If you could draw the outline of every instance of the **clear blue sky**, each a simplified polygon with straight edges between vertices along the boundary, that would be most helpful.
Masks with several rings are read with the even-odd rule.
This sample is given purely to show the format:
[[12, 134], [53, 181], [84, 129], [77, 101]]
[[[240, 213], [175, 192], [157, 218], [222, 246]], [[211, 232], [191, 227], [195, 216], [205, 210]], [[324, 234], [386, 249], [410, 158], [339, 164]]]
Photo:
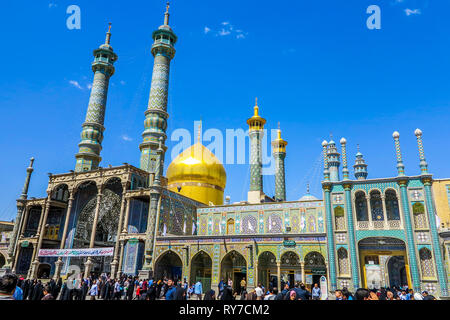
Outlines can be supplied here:
[[[193, 131], [193, 121], [203, 119], [205, 128], [246, 128], [245, 120], [251, 115], [255, 96], [259, 97], [261, 113], [268, 121], [267, 128], [275, 128], [280, 120], [285, 140], [289, 142], [286, 163], [288, 200], [296, 200], [304, 194], [307, 180], [311, 182], [312, 192], [321, 199], [320, 143], [332, 132], [336, 141], [345, 136], [348, 141], [349, 162], [353, 164], [358, 142], [369, 166], [369, 178], [397, 175], [392, 133], [397, 129], [400, 133], [407, 174], [419, 174], [419, 166], [414, 129], [423, 129], [425, 149], [431, 172], [438, 178], [450, 177], [448, 161], [450, 86], [450, 26], [448, 22], [449, 2], [420, 0], [362, 0], [272, 1], [250, 0], [206, 1], [174, 0], [171, 9], [171, 25], [178, 36], [177, 53], [172, 65], [169, 101], [169, 133], [175, 128], [186, 128]], [[46, 0], [1, 1], [0, 28], [2, 35], [0, 86], [0, 106], [2, 114], [0, 173], [0, 220], [15, 217], [15, 199], [19, 196], [30, 156], [36, 157], [35, 170], [30, 189], [30, 196], [41, 197], [45, 195], [49, 172], [64, 173], [74, 168], [79, 137], [90, 94], [92, 51], [103, 42], [108, 21], [113, 23], [112, 44], [119, 57], [111, 84], [105, 123], [106, 127], [102, 165], [120, 165], [124, 162], [139, 166], [141, 136], [149, 92], [153, 59], [150, 53], [151, 34], [162, 22], [165, 5], [163, 0], [128, 1]], [[248, 165], [226, 165], [228, 180], [226, 192], [235, 202], [245, 199], [248, 186]], [[66, 25], [66, 9], [72, 3], [81, 7], [81, 30], [67, 30]], [[368, 30], [366, 8], [373, 4], [381, 6], [382, 30]], [[270, 195], [274, 193], [273, 177], [265, 177], [265, 191]]]

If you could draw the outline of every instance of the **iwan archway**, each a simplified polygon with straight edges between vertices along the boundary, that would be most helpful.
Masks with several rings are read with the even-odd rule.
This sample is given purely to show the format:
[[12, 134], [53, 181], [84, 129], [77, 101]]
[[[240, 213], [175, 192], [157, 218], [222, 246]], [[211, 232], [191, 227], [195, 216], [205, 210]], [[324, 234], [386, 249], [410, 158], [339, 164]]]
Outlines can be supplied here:
[[239, 292], [240, 290], [240, 283], [243, 278], [247, 280], [247, 264], [245, 258], [238, 252], [233, 250], [226, 254], [222, 261], [221, 266], [221, 276], [225, 281], [232, 280], [233, 284], [233, 289]]
[[195, 283], [199, 281], [201, 282], [203, 287], [203, 291], [206, 292], [211, 289], [212, 269], [212, 260], [210, 256], [206, 253], [204, 251], [200, 251], [195, 255], [191, 261], [191, 267], [190, 282]]
[[397, 238], [381, 237], [369, 237], [361, 240], [358, 245], [360, 260], [361, 275], [363, 287], [371, 289], [379, 289], [380, 287], [407, 286], [412, 288], [405, 242]]

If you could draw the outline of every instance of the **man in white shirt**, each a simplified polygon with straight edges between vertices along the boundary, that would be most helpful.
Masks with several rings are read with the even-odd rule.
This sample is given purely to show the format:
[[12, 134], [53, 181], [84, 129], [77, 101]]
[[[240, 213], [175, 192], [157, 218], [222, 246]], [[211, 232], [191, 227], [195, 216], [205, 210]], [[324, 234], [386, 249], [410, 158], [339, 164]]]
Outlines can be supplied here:
[[263, 291], [261, 283], [259, 283], [257, 287], [255, 289], [256, 294], [257, 298], [257, 300], [262, 300], [263, 294], [264, 296], [264, 291]]

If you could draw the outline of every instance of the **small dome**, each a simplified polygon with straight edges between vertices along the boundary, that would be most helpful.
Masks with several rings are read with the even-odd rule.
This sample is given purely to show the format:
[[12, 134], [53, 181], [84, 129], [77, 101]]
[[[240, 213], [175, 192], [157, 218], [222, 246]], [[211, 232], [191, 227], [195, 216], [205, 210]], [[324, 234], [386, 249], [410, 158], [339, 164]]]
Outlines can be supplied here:
[[325, 139], [322, 143], [323, 148], [324, 147], [328, 145], [328, 143]]
[[223, 165], [211, 151], [200, 143], [197, 143], [178, 155], [169, 166], [167, 171], [168, 187], [172, 191], [177, 192], [207, 205], [211, 202], [215, 205], [223, 205], [223, 195], [226, 184], [226, 173]]
[[340, 141], [341, 144], [346, 144], [347, 142], [348, 141], [344, 138], [343, 137]]
[[415, 131], [415, 135], [418, 136], [422, 136], [422, 131], [420, 129], [416, 129]]
[[300, 197], [299, 201], [316, 201], [320, 200], [318, 199], [314, 196], [310, 194], [308, 194], [304, 195], [301, 199]]
[[393, 134], [393, 138], [396, 139], [398, 139], [400, 136], [399, 132], [395, 131]]

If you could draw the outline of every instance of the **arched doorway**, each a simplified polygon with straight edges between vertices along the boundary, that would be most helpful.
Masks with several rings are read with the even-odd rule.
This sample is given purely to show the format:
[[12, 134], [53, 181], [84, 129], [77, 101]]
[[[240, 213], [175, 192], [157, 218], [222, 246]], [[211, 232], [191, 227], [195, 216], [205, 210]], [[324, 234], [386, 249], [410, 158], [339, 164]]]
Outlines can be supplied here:
[[258, 262], [258, 282], [262, 284], [266, 288], [272, 288], [277, 286], [278, 278], [277, 269], [276, 256], [272, 252], [266, 251], [259, 255]]
[[50, 264], [42, 263], [41, 263], [38, 268], [37, 274], [37, 278], [40, 279], [48, 279], [50, 276], [51, 268]]
[[195, 283], [201, 281], [203, 287], [203, 291], [206, 292], [211, 289], [212, 271], [212, 260], [210, 256], [203, 251], [199, 251], [194, 257], [191, 262], [191, 270], [190, 279], [191, 283]]
[[320, 284], [320, 278], [323, 276], [327, 277], [327, 273], [325, 260], [322, 254], [318, 252], [310, 252], [305, 256], [304, 260], [305, 284], [310, 288], [316, 283]]
[[0, 268], [1, 268], [6, 264], [6, 260], [5, 256], [1, 253], [0, 254]]
[[369, 289], [378, 289], [381, 287], [387, 287], [400, 284], [407, 285], [411, 288], [411, 278], [409, 272], [408, 262], [405, 242], [401, 239], [386, 237], [369, 237], [361, 240], [358, 244], [360, 259], [360, 270], [362, 281], [362, 286]]
[[182, 280], [182, 260], [177, 254], [172, 251], [168, 251], [158, 258], [155, 264], [155, 280], [159, 280], [165, 278], [171, 279], [175, 281]]
[[240, 282], [244, 277], [247, 282], [247, 264], [245, 258], [238, 252], [234, 250], [225, 255], [226, 256], [222, 259], [221, 268], [221, 276], [225, 281], [232, 280], [233, 284], [233, 289], [239, 292]]
[[387, 265], [387, 266], [389, 281], [389, 287], [400, 287], [407, 286], [408, 282], [406, 274], [406, 268], [404, 256], [393, 256], [388, 260]]
[[281, 267], [280, 265], [281, 273], [281, 288], [283, 288], [286, 283], [289, 283], [290, 287], [293, 288], [296, 282], [301, 282], [302, 278], [300, 260], [299, 256], [295, 252], [289, 251], [284, 253], [281, 257]]

